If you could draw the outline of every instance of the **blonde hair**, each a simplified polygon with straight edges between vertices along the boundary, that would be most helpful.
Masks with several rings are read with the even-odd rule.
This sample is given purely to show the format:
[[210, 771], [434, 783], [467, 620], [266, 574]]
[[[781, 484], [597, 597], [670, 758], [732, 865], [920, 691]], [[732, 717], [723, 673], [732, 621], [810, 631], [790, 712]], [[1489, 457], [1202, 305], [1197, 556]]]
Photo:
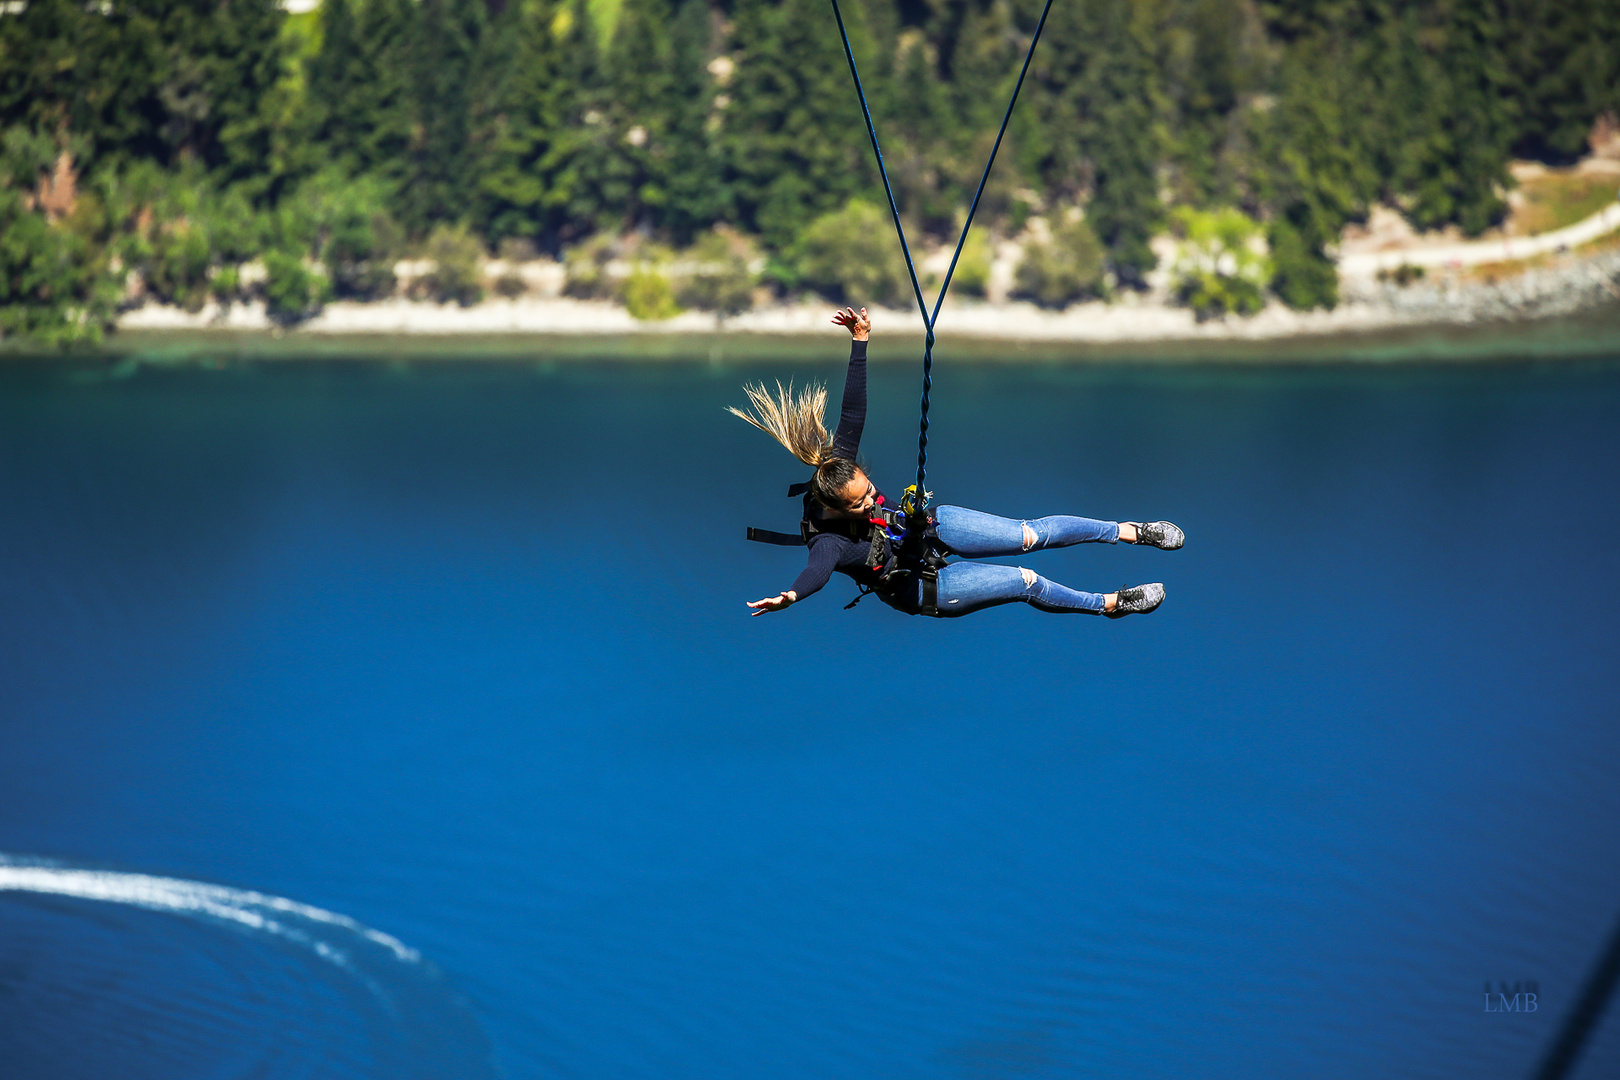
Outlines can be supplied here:
[[805, 464], [818, 468], [834, 459], [831, 439], [826, 429], [824, 418], [827, 396], [825, 384], [811, 383], [795, 394], [791, 381], [785, 389], [778, 380], [774, 398], [763, 383], [743, 386], [758, 416], [731, 406], [728, 411], [770, 435]]

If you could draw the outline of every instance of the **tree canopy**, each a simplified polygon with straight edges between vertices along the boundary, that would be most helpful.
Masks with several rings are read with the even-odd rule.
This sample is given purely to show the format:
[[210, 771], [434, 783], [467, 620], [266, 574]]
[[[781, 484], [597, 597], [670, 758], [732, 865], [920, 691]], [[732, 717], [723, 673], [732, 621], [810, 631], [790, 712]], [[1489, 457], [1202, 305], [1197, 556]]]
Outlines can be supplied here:
[[[719, 227], [783, 260], [815, 239], [808, 230], [856, 198], [881, 198], [838, 40], [823, 0], [625, 0], [610, 12], [601, 0], [324, 0], [317, 12], [289, 16], [271, 0], [26, 0], [0, 13], [0, 215], [6, 218], [0, 308], [53, 310], [58, 316], [4, 315], [7, 328], [58, 318], [90, 330], [111, 309], [95, 275], [135, 270], [186, 297], [224, 276], [232, 260], [275, 252], [350, 273], [445, 230], [461, 230], [491, 251], [509, 240], [557, 253], [594, 235], [634, 233], [683, 248]], [[1058, 0], [980, 220], [1009, 235], [1033, 214], [1083, 216], [1115, 288], [1137, 288], [1156, 261], [1148, 242], [1179, 210], [1240, 211], [1263, 226], [1272, 253], [1270, 289], [1293, 306], [1332, 305], [1337, 284], [1330, 257], [1340, 231], [1380, 201], [1398, 207], [1419, 228], [1453, 225], [1476, 234], [1501, 219], [1514, 155], [1563, 164], [1580, 155], [1593, 121], [1620, 105], [1620, 4], [1594, 0]], [[849, 0], [844, 7], [904, 215], [919, 235], [945, 239], [956, 229], [1040, 9], [1039, 0]], [[54, 215], [40, 193], [62, 166], [84, 210]]]

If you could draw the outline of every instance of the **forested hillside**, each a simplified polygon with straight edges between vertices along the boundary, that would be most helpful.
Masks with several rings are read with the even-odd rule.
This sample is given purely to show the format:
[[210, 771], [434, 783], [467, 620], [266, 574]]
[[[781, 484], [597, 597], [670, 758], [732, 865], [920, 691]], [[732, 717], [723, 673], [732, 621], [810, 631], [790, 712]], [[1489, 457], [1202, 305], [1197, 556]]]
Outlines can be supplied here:
[[[262, 294], [278, 317], [295, 320], [331, 297], [377, 298], [394, 290], [393, 260], [427, 254], [441, 267], [423, 286], [440, 299], [473, 299], [480, 288], [468, 262], [487, 252], [570, 256], [571, 283], [588, 293], [591, 264], [629, 235], [650, 263], [690, 250], [702, 265], [734, 267], [682, 287], [681, 303], [723, 308], [746, 305], [758, 252], [771, 288], [881, 299], [897, 290], [876, 175], [826, 0], [326, 0], [317, 12], [289, 17], [270, 0], [20, 0], [0, 17], [0, 330], [62, 340], [98, 334], [135, 277], [145, 295], [189, 306]], [[981, 218], [987, 229], [1011, 236], [1037, 215], [1050, 224], [1018, 275], [1025, 294], [1050, 305], [1138, 286], [1155, 261], [1147, 240], [1168, 227], [1263, 231], [1270, 252], [1252, 285], [1302, 309], [1336, 302], [1331, 244], [1378, 200], [1396, 205], [1421, 229], [1451, 224], [1475, 234], [1500, 219], [1511, 157], [1572, 161], [1597, 116], [1620, 108], [1620, 0], [1057, 0]], [[844, 6], [903, 212], [919, 236], [948, 237], [958, 226], [1041, 6], [1036, 0], [847, 0]], [[651, 270], [629, 301], [655, 313], [676, 300]]]

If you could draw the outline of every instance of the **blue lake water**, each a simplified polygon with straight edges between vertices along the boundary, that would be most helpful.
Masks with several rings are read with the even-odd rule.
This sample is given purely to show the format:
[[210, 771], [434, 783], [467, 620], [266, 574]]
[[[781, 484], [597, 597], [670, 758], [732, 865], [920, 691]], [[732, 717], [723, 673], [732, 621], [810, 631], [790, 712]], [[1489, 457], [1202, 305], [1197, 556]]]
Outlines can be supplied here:
[[[786, 588], [802, 555], [742, 542], [744, 525], [791, 529], [796, 507], [780, 493], [804, 468], [723, 410], [751, 377], [842, 380], [837, 341], [825, 362], [618, 364], [252, 362], [166, 368], [12, 364], [0, 370], [0, 1066], [7, 1079], [253, 1077], [1100, 1077], [1175, 1078], [1529, 1077], [1620, 913], [1620, 625], [1620, 362], [1222, 366], [1014, 363], [940, 367], [929, 471], [940, 500], [1019, 517], [1055, 512], [1179, 522], [1190, 539], [1182, 552], [1096, 545], [1029, 556], [1027, 564], [1079, 589], [1163, 580], [1169, 600], [1152, 616], [1113, 621], [1009, 606], [952, 622], [909, 619], [872, 601], [846, 613], [847, 580], [782, 614], [752, 620], [742, 603]], [[910, 362], [876, 366], [865, 451], [877, 482], [897, 492], [914, 468], [916, 376]], [[1620, 1018], [1610, 1009], [1573, 1075], [1620, 1076]], [[1485, 1012], [1484, 991], [1536, 991], [1536, 1012]]]

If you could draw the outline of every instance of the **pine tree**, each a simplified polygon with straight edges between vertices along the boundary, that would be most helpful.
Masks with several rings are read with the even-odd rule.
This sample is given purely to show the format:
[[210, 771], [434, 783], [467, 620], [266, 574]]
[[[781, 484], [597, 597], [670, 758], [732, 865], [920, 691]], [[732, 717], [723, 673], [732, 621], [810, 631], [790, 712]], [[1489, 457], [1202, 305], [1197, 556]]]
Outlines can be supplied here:
[[571, 195], [566, 169], [575, 144], [574, 87], [568, 79], [562, 39], [572, 29], [573, 11], [544, 0], [512, 4], [499, 18], [486, 40], [490, 44], [481, 62], [503, 74], [481, 137], [477, 173], [478, 196], [475, 217], [490, 242], [513, 236], [550, 242], [563, 226], [562, 215]]
[[708, 129], [715, 90], [707, 67], [712, 40], [710, 14], [706, 0], [682, 0], [676, 10], [672, 30], [672, 77], [665, 184], [667, 197], [659, 219], [677, 244], [689, 244], [696, 234], [726, 217], [730, 206], [720, 173], [720, 162]]
[[1162, 221], [1163, 208], [1159, 198], [1156, 171], [1160, 151], [1154, 124], [1154, 73], [1136, 28], [1129, 23], [1130, 6], [1126, 0], [1104, 0], [1098, 11], [1102, 44], [1089, 71], [1086, 95], [1095, 103], [1087, 125], [1086, 142], [1093, 169], [1093, 192], [1087, 207], [1087, 219], [1096, 235], [1109, 250], [1109, 265], [1123, 285], [1140, 288], [1157, 260], [1147, 243]]
[[1263, 177], [1263, 197], [1273, 216], [1270, 238], [1276, 275], [1271, 286], [1292, 308], [1333, 307], [1337, 301], [1337, 276], [1327, 249], [1336, 243], [1344, 225], [1365, 215], [1369, 201], [1379, 191], [1379, 175], [1367, 152], [1357, 121], [1356, 79], [1344, 55], [1350, 44], [1329, 32], [1295, 42], [1286, 56], [1279, 76], [1278, 99], [1261, 124], [1261, 156], [1272, 164]]
[[397, 185], [403, 181], [412, 136], [413, 102], [410, 66], [415, 26], [420, 10], [414, 0], [365, 0], [358, 19], [358, 45], [363, 60], [346, 86], [342, 108], [351, 115], [348, 143], [358, 170]]
[[358, 97], [375, 83], [376, 73], [370, 52], [371, 42], [361, 35], [351, 0], [325, 0], [320, 9], [321, 47], [306, 65], [306, 97], [313, 117], [313, 136], [321, 143], [328, 158], [345, 166], [349, 172], [359, 171], [358, 133], [376, 121]]
[[1521, 106], [1513, 136], [1513, 153], [1564, 165], [1587, 152], [1586, 139], [1595, 117], [1604, 112], [1620, 112], [1620, 6], [1611, 0], [1505, 0], [1503, 36], [1509, 76], [1507, 87]]
[[624, 0], [607, 54], [605, 69], [605, 93], [582, 167], [597, 204], [597, 224], [650, 227], [658, 221], [667, 201], [672, 135], [678, 105], [674, 100], [674, 50], [670, 35], [672, 11], [668, 0]]
[[407, 56], [412, 117], [412, 135], [397, 203], [402, 221], [413, 234], [425, 234], [435, 223], [460, 221], [468, 211], [473, 184], [469, 136], [474, 65], [485, 26], [483, 0], [421, 0]]
[[[875, 169], [866, 163], [865, 131], [836, 32], [818, 0], [737, 0], [730, 46], [737, 65], [728, 93], [732, 101], [722, 114], [721, 152], [739, 224], [760, 234], [769, 250], [783, 251], [804, 226], [821, 214], [844, 205], [852, 194], [879, 192]], [[861, 40], [862, 26], [858, 9], [845, 9], [852, 39]]]
[[1138, 27], [1132, 25], [1129, 0], [1096, 0], [1052, 11], [1027, 124], [1023, 131], [1026, 171], [1042, 179], [1045, 190], [1060, 199], [1090, 190], [1085, 213], [1095, 234], [1109, 250], [1108, 263], [1122, 285], [1138, 288], [1157, 261], [1147, 243], [1163, 217], [1155, 171], [1160, 158], [1154, 111], [1155, 74]]
[[601, 47], [586, 0], [573, 0], [567, 16], [556, 25], [564, 26], [561, 81], [565, 84], [567, 128], [548, 157], [553, 166], [549, 174], [549, 190], [553, 191], [561, 208], [558, 238], [569, 243], [591, 232], [603, 215], [595, 184], [590, 182], [594, 145], [599, 138], [608, 97]]

